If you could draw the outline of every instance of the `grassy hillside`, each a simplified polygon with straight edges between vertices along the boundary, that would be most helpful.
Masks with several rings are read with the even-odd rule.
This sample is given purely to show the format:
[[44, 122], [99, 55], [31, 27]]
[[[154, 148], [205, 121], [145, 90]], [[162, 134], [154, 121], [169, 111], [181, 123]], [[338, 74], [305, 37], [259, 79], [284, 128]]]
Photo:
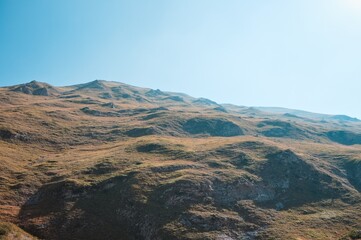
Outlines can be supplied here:
[[38, 239], [25, 232], [19, 228], [15, 225], [10, 223], [0, 222], [0, 240], [34, 240]]
[[359, 140], [361, 125], [358, 121], [346, 118], [328, 121], [264, 112], [250, 108], [219, 104], [204, 98], [198, 99], [182, 94], [135, 87], [120, 83], [103, 81], [95, 81], [85, 84], [59, 88], [37, 82], [0, 89], [0, 163], [0, 220], [14, 223], [33, 235], [43, 239], [339, 239], [361, 228], [361, 148]]

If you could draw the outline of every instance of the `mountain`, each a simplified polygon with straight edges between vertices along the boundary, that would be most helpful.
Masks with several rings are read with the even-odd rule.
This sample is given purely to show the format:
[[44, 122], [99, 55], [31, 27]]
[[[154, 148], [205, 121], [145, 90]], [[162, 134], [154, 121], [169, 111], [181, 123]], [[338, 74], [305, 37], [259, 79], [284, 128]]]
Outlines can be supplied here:
[[316, 239], [357, 239], [361, 225], [361, 122], [348, 116], [315, 114], [296, 110], [260, 108], [222, 104], [203, 98], [194, 98], [185, 94], [138, 87], [122, 83], [98, 80], [87, 83], [71, 86], [55, 87], [45, 83], [32, 82], [15, 86], [0, 88], [0, 163], [0, 239], [31, 239], [31, 235], [45, 240], [96, 239], [122, 240], [135, 239]]
[[12, 91], [17, 92], [19, 92], [32, 95], [39, 95], [44, 96], [55, 95], [59, 94], [59, 90], [52, 86], [46, 83], [38, 82], [34, 80], [28, 83], [18, 85], [10, 87], [9, 89]]
[[346, 115], [335, 115], [323, 114], [315, 113], [299, 110], [291, 109], [276, 107], [254, 107], [257, 109], [261, 111], [278, 114], [282, 114], [295, 117], [299, 117], [317, 120], [328, 121], [352, 122], [360, 122], [360, 120], [356, 118], [353, 118]]

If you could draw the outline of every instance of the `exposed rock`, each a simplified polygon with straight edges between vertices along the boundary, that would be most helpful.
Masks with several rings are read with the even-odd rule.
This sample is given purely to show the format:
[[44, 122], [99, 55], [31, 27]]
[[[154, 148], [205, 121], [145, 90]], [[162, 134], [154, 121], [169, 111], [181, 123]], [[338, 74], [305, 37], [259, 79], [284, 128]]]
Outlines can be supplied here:
[[26, 94], [33, 95], [46, 96], [59, 94], [59, 91], [55, 88], [52, 86], [48, 84], [35, 81], [32, 81], [32, 82], [15, 86], [9, 89], [13, 90], [12, 91], [25, 93]]
[[50, 95], [48, 89], [44, 87], [45, 88], [40, 88], [35, 90], [34, 92], [33, 90], [33, 95], [49, 96]]
[[324, 199], [340, 197], [348, 191], [347, 189], [336, 187], [342, 185], [329, 175], [324, 172], [318, 171], [315, 166], [308, 163], [289, 150], [269, 154], [267, 157], [268, 161], [260, 168], [260, 176], [262, 176], [265, 185], [274, 192], [274, 201], [281, 202], [286, 207], [302, 204], [306, 202], [310, 202]]
[[239, 153], [238, 155], [229, 160], [229, 162], [238, 168], [244, 168], [248, 166], [252, 163], [252, 158], [247, 155], [248, 154], [243, 153]]
[[292, 118], [296, 118], [303, 119], [303, 118], [293, 114], [289, 113], [285, 113], [284, 115], [283, 113], [283, 116]]
[[152, 135], [156, 133], [155, 129], [151, 127], [147, 127], [145, 128], [134, 128], [125, 132], [126, 135], [130, 137], [139, 137], [148, 135]]
[[169, 95], [165, 93], [158, 89], [154, 90], [152, 89], [148, 91], [145, 93], [146, 96], [151, 97], [165, 96]]
[[257, 127], [264, 127], [270, 125], [268, 126], [273, 126], [285, 128], [288, 129], [286, 128], [290, 128], [293, 126], [288, 122], [287, 122], [276, 120], [267, 120], [263, 121], [257, 124]]
[[330, 131], [326, 133], [327, 137], [332, 141], [345, 145], [350, 145], [361, 144], [361, 134], [356, 133], [348, 131]]
[[180, 170], [191, 168], [195, 168], [194, 167], [193, 165], [165, 165], [167, 166], [152, 167], [151, 170], [152, 171], [156, 173], [163, 173], [174, 172]]
[[84, 171], [85, 174], [89, 174], [100, 175], [110, 173], [116, 170], [112, 163], [106, 162], [102, 162], [95, 165], [95, 166], [89, 169]]
[[242, 233], [250, 227], [247, 225], [239, 215], [231, 212], [224, 211], [224, 212], [220, 211], [216, 211], [212, 209], [208, 212], [204, 209], [201, 211], [190, 211], [182, 215], [180, 221], [183, 225], [189, 228], [194, 228], [202, 232], [217, 231], [221, 231], [227, 229], [238, 230], [228, 233], [230, 235], [234, 235], [234, 232], [239, 232], [239, 236], [233, 236], [238, 238], [232, 238], [227, 235], [223, 233], [223, 236], [216, 239], [240, 239]]
[[183, 129], [187, 132], [191, 134], [208, 134], [212, 136], [222, 136], [227, 137], [234, 136], [243, 135], [243, 131], [242, 130], [239, 126], [232, 122], [225, 119], [218, 119], [198, 118], [194, 118], [186, 121], [183, 126]]
[[13, 132], [9, 130], [5, 129], [0, 129], [0, 138], [6, 140], [10, 139], [15, 137], [16, 134]]
[[166, 146], [158, 143], [150, 143], [148, 144], [140, 145], [136, 147], [137, 151], [139, 152], [150, 153], [159, 152], [163, 152], [167, 150]]
[[115, 117], [120, 115], [119, 113], [115, 112], [105, 112], [91, 109], [88, 107], [83, 107], [85, 108], [81, 108], [80, 110], [85, 113], [89, 115], [103, 117]]
[[361, 192], [361, 161], [347, 161], [349, 162], [345, 163], [345, 168], [347, 172], [347, 177], [351, 184], [360, 192]]
[[[131, 186], [131, 181], [134, 181], [133, 173], [129, 173], [128, 175], [118, 176], [90, 186], [81, 186], [73, 181], [63, 181], [44, 185], [23, 207], [20, 214], [22, 218], [28, 220], [24, 227], [43, 239], [52, 239], [56, 240], [65, 239], [85, 239], [89, 240], [104, 239], [119, 239], [120, 236], [125, 239], [143, 239], [147, 240], [158, 239], [168, 239], [166, 238], [160, 238], [156, 235], [161, 223], [156, 221], [157, 217], [163, 219], [165, 216], [156, 216], [151, 213], [158, 211], [158, 206], [157, 204], [150, 208], [147, 208], [135, 199], [135, 193]], [[45, 232], [41, 224], [32, 221], [33, 217], [55, 213], [57, 217], [56, 221], [46, 221], [47, 227]], [[46, 208], [37, 208], [33, 210], [36, 206], [50, 206]], [[69, 204], [75, 207], [68, 208]], [[97, 205], [94, 205], [94, 201], [97, 201]], [[80, 212], [78, 207], [83, 208]], [[69, 209], [64, 212], [64, 208]]]
[[271, 201], [275, 198], [275, 193], [273, 189], [266, 186], [256, 178], [251, 180], [249, 176], [241, 176], [231, 181], [224, 181], [220, 179], [216, 179], [213, 183], [212, 188], [215, 190], [211, 193], [217, 204], [224, 205], [229, 207], [232, 206], [241, 200], [253, 200], [259, 202], [266, 202]]
[[82, 95], [74, 94], [68, 95], [66, 94], [59, 97], [65, 99], [80, 98], [81, 96]]
[[182, 97], [178, 96], [170, 96], [166, 98], [163, 99], [166, 100], [170, 100], [178, 102], [184, 102], [184, 99]]
[[110, 93], [106, 92], [99, 94], [99, 97], [103, 99], [109, 99], [113, 98], [113, 97]]
[[[247, 142], [244, 142], [240, 144], [233, 144], [224, 146], [221, 148], [215, 150], [214, 154], [223, 158], [227, 159], [226, 162], [230, 163], [236, 167], [236, 168], [243, 169], [249, 166], [254, 162], [252, 158], [242, 150], [244, 150], [244, 146]], [[253, 145], [253, 148], [256, 149], [260, 147], [257, 143], [251, 144], [253, 143], [248, 142], [249, 146], [250, 145]], [[260, 146], [266, 149], [268, 147], [264, 145]]]
[[140, 96], [129, 90], [121, 86], [117, 86], [119, 87], [112, 87], [111, 89], [112, 95], [118, 99], [134, 99], [134, 100], [142, 102], [144, 99]]
[[267, 137], [284, 137], [290, 135], [289, 132], [289, 130], [287, 129], [276, 127], [277, 128], [272, 128], [262, 131], [262, 134], [266, 136]]
[[141, 118], [144, 120], [149, 120], [158, 118], [164, 116], [165, 114], [164, 112], [161, 112], [157, 113], [152, 113], [147, 115]]
[[266, 120], [257, 124], [257, 127], [262, 128], [261, 132], [264, 136], [269, 137], [284, 137], [297, 138], [301, 138], [305, 135], [303, 131], [297, 127], [292, 124], [291, 123], [277, 120]]
[[219, 112], [223, 112], [226, 113], [229, 111], [225, 110], [227, 109], [221, 106], [218, 107], [216, 107], [212, 109]]
[[147, 143], [136, 146], [136, 150], [139, 152], [143, 153], [158, 154], [162, 154], [167, 156], [172, 159], [194, 159], [195, 156], [191, 153], [186, 151], [179, 146], [160, 144], [162, 143]]
[[150, 102], [148, 100], [140, 96], [136, 96], [135, 99], [137, 102]]
[[106, 107], [114, 109], [115, 107], [116, 109], [116, 105], [112, 102], [107, 103], [101, 104], [102, 107]]
[[0, 129], [0, 139], [5, 140], [16, 140], [25, 141], [30, 141], [31, 139], [31, 137], [26, 133], [19, 133], [6, 129]]
[[[164, 111], [169, 110], [166, 108], [161, 108], [163, 107], [157, 108], [143, 108], [125, 109], [109, 111], [102, 111], [94, 109], [87, 107], [86, 107], [79, 109], [83, 112], [89, 115], [97, 116], [102, 117], [115, 117], [128, 116], [132, 116], [145, 113], [152, 114], [162, 113]], [[101, 104], [101, 106], [113, 109], [117, 108], [116, 107], [113, 103], [107, 103], [105, 104]]]
[[99, 104], [100, 102], [100, 101], [90, 98], [83, 98], [84, 99], [67, 100], [70, 102], [80, 104], [90, 104], [94, 105], [95, 104]]
[[211, 100], [204, 98], [199, 98], [193, 101], [191, 102], [195, 104], [210, 106], [213, 105], [217, 105], [218, 107], [218, 103], [215, 102]]
[[94, 80], [94, 81], [87, 83], [78, 85], [77, 89], [75, 90], [82, 90], [86, 89], [95, 90], [105, 90], [108, 88], [104, 85], [103, 81], [99, 80]]
[[158, 108], [153, 108], [149, 109], [150, 114], [151, 113], [161, 111], [168, 111], [169, 109], [165, 107], [156, 107]]

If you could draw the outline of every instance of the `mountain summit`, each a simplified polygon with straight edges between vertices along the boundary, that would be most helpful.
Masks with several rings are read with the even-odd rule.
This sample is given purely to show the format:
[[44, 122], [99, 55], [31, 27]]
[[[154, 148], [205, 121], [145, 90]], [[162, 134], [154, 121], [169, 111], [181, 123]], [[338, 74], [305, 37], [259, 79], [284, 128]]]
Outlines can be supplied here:
[[38, 82], [34, 80], [28, 83], [17, 85], [9, 88], [13, 91], [33, 95], [40, 95], [44, 96], [55, 95], [59, 94], [59, 91], [54, 87], [46, 83]]

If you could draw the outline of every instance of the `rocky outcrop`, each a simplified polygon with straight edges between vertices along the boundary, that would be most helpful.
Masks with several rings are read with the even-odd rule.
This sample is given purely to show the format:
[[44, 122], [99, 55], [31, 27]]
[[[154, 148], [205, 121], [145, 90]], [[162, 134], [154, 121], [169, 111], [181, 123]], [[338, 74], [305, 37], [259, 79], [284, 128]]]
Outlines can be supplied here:
[[116, 170], [116, 169], [112, 163], [108, 162], [101, 162], [88, 169], [83, 171], [84, 174], [98, 175], [107, 174], [112, 172]]
[[339, 130], [341, 131], [330, 131], [326, 133], [327, 137], [332, 141], [345, 145], [350, 145], [361, 144], [361, 134], [356, 133], [348, 131], [343, 131]]
[[261, 122], [257, 124], [257, 127], [261, 129], [260, 133], [267, 137], [282, 137], [297, 138], [301, 138], [305, 136], [305, 133], [299, 128], [288, 122], [281, 121], [277, 120], [267, 120]]
[[163, 99], [164, 100], [170, 100], [178, 102], [184, 102], [184, 99], [182, 97], [178, 96], [170, 96]]
[[103, 82], [104, 81], [98, 80], [94, 80], [94, 81], [87, 83], [78, 85], [76, 89], [76, 91], [81, 90], [89, 89], [90, 90], [107, 90], [107, 88]]
[[204, 134], [212, 136], [220, 136], [227, 137], [243, 135], [243, 131], [242, 130], [239, 126], [232, 122], [225, 119], [198, 118], [194, 118], [187, 120], [183, 125], [183, 130], [191, 134]]
[[116, 106], [113, 102], [110, 102], [106, 103], [100, 105], [103, 107], [112, 108], [112, 109], [116, 108]]
[[169, 95], [165, 93], [158, 89], [154, 90], [155, 89], [152, 89], [148, 91], [144, 94], [148, 97], [157, 97], [162, 96], [166, 96]]
[[150, 127], [147, 127], [143, 128], [134, 128], [129, 130], [125, 132], [125, 136], [126, 135], [130, 137], [139, 137], [143, 136], [152, 135], [156, 133], [156, 130], [154, 128]]
[[112, 93], [104, 92], [99, 94], [99, 98], [106, 99], [111, 99], [114, 97], [110, 94]]
[[0, 129], [0, 139], [7, 140], [14, 138], [16, 134], [13, 132], [7, 129]]
[[7, 129], [0, 129], [0, 140], [14, 140], [25, 141], [30, 141], [31, 139], [30, 135], [26, 133], [21, 133], [15, 132], [11, 130]]
[[261, 166], [259, 174], [263, 179], [265, 186], [274, 192], [273, 200], [274, 204], [280, 203], [285, 207], [297, 206], [309, 202], [318, 201], [322, 199], [335, 198], [341, 197], [349, 191], [341, 186], [342, 184], [325, 172], [317, 169], [314, 165], [312, 165], [289, 150], [285, 150], [270, 154], [267, 157], [268, 160]]
[[192, 103], [200, 105], [213, 106], [219, 106], [218, 103], [215, 102], [211, 100], [204, 98], [199, 98], [197, 99], [192, 101]]
[[79, 109], [84, 113], [88, 115], [90, 115], [100, 117], [115, 117], [120, 116], [120, 114], [116, 112], [107, 112], [91, 109], [89, 107], [86, 107]]
[[149, 143], [147, 144], [143, 144], [136, 147], [136, 148], [138, 152], [149, 153], [162, 153], [168, 150], [168, 149], [165, 145], [157, 143]]
[[344, 166], [347, 172], [347, 177], [350, 183], [360, 192], [361, 192], [361, 161], [349, 161], [345, 163], [345, 166]]
[[218, 106], [220, 107], [216, 107], [212, 109], [219, 112], [227, 113], [229, 111], [225, 110], [227, 109], [221, 106]]
[[11, 91], [24, 93], [26, 94], [33, 95], [46, 96], [55, 95], [59, 94], [59, 91], [54, 87], [48, 84], [35, 81], [34, 81], [27, 83], [12, 87], [11, 90]]
[[213, 184], [213, 190], [214, 188], [213, 196], [214, 200], [217, 204], [226, 206], [231, 207], [239, 201], [244, 200], [252, 200], [258, 202], [265, 202], [272, 201], [275, 197], [275, 193], [273, 188], [266, 186], [256, 178], [252, 178], [248, 175], [244, 175], [237, 178], [232, 181], [215, 180]]
[[266, 136], [267, 137], [285, 137], [289, 135], [290, 135], [288, 130], [283, 128], [278, 127], [276, 128], [272, 128], [262, 131], [262, 134]]

